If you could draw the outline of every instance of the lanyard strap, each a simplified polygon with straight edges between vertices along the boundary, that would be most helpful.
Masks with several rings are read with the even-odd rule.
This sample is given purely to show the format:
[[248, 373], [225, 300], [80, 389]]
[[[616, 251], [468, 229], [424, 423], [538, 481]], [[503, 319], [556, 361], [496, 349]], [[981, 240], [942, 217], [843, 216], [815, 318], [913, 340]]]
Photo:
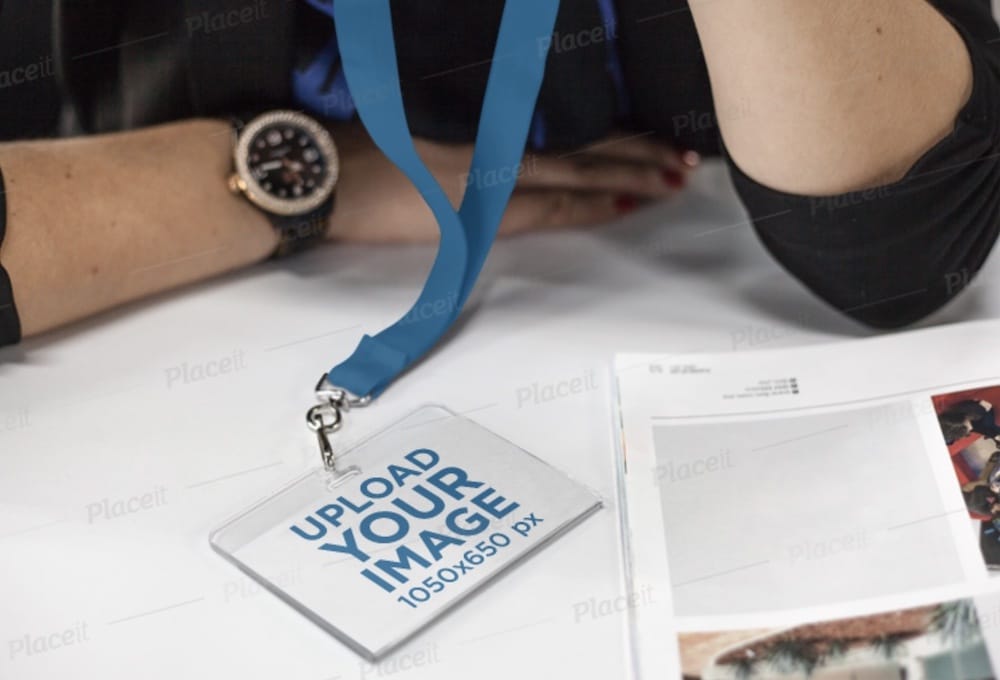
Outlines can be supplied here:
[[[498, 181], [468, 186], [457, 214], [443, 190], [418, 156], [409, 129], [402, 100], [389, 0], [334, 0], [334, 18], [344, 73], [360, 118], [377, 146], [409, 177], [435, 215], [440, 229], [439, 249], [423, 289], [414, 306], [394, 324], [373, 336], [365, 335], [352, 355], [328, 372], [328, 382], [361, 397], [376, 397], [400, 374], [432, 348], [457, 318], [478, 278], [514, 188], [542, 78], [560, 0], [506, 0], [481, 113], [470, 177], [496, 176]], [[427, 49], [446, 49], [447, 45], [426, 45]]]

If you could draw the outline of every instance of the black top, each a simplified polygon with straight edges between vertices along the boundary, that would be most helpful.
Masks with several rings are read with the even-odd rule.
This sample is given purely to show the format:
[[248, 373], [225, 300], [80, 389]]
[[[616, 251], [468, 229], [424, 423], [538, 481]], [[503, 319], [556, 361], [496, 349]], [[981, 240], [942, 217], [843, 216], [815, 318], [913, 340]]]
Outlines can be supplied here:
[[[55, 134], [60, 113], [56, 87], [63, 89], [78, 113], [78, 131], [110, 131], [198, 115], [228, 114], [262, 106], [289, 106], [291, 69], [309, 60], [331, 34], [330, 22], [303, 0], [180, 0], [172, 2], [134, 2], [123, 0], [1, 0], [0, 5], [0, 139]], [[572, 37], [604, 24], [597, 0], [564, 0], [556, 25], [556, 35], [538, 105], [544, 109], [551, 146], [574, 147], [593, 141], [618, 125], [659, 134], [683, 147], [711, 153], [720, 151], [706, 65], [686, 0], [616, 0], [615, 44], [621, 60], [629, 110], [624, 120], [607, 62], [607, 39], [581, 46]], [[504, 0], [394, 0], [392, 7], [407, 114], [415, 134], [441, 140], [472, 140]], [[996, 34], [988, 0], [934, 0], [935, 4], [973, 37], [986, 42]], [[34, 64], [40, 66], [29, 81], [4, 87], [3, 75]], [[227, 23], [220, 31], [217, 18], [242, 16], [248, 20]], [[1000, 65], [1000, 45], [992, 54]]]
[[[76, 114], [76, 125], [63, 121], [62, 132], [98, 132], [130, 128], [192, 116], [227, 114], [264, 106], [286, 106], [291, 103], [290, 74], [295, 65], [306, 63], [330, 36], [330, 22], [303, 0], [190, 0], [162, 3], [123, 0], [3, 0], [0, 10], [0, 75], [25, 64], [26, 54], [45, 62], [46, 74], [6, 88], [0, 78], [0, 139], [59, 134], [59, 90], [66, 96]], [[606, 56], [611, 42], [603, 39], [582, 46], [573, 37], [605, 25], [597, 0], [563, 0], [539, 105], [546, 112], [548, 147], [575, 147], [597, 140], [619, 125], [651, 130], [708, 154], [718, 150], [707, 72], [686, 0], [617, 0], [614, 33], [631, 115], [625, 121]], [[504, 0], [479, 0], [473, 3], [450, 0], [393, 1], [392, 6], [404, 97], [412, 130], [418, 135], [445, 141], [472, 141]], [[234, 16], [249, 8], [255, 18], [214, 31], [212, 17]]]
[[[10, 342], [17, 342], [20, 338], [21, 329], [18, 316], [15, 309], [10, 278], [4, 268], [0, 265], [0, 346]], [[3, 244], [6, 228], [6, 211], [5, 188], [2, 173], [0, 173], [0, 244]]]
[[[198, 115], [230, 114], [261, 106], [286, 106], [291, 103], [290, 74], [295, 65], [305, 63], [330, 35], [330, 22], [303, 0], [182, 0], [162, 3], [135, 0], [0, 0], [0, 140], [58, 133], [60, 89], [78, 114], [77, 126], [64, 124], [64, 131], [110, 131]], [[563, 0], [538, 106], [544, 109], [550, 146], [575, 147], [598, 139], [617, 125], [654, 132], [682, 147], [709, 153], [720, 151], [706, 67], [687, 0], [615, 0], [614, 42], [621, 64], [629, 111], [622, 111], [606, 58], [611, 41], [602, 39], [584, 45], [572, 38], [605, 24], [597, 0]], [[448, 141], [472, 141], [504, 0], [394, 0], [392, 6], [403, 90], [411, 127], [417, 135]], [[984, 44], [996, 34], [988, 0], [934, 0], [933, 4]], [[999, 48], [991, 53], [1000, 69]], [[215, 20], [230, 17], [223, 29]], [[33, 64], [32, 78], [23, 77]], [[20, 73], [22, 83], [11, 82]]]
[[0, 139], [52, 135], [56, 129], [59, 112], [59, 103], [53, 54], [52, 29], [52, 4], [27, 0], [0, 0]]
[[[64, 131], [96, 132], [136, 127], [190, 116], [228, 114], [253, 108], [291, 105], [291, 69], [309, 60], [331, 34], [330, 22], [303, 0], [181, 0], [173, 2], [131, 2], [127, 0], [0, 0], [0, 140], [58, 133], [60, 88], [77, 112], [77, 126], [64, 125]], [[720, 149], [707, 71], [687, 0], [616, 0], [615, 46], [620, 56], [629, 107], [624, 121], [607, 59], [607, 39], [580, 46], [572, 37], [604, 24], [597, 0], [566, 0], [562, 3], [539, 105], [545, 112], [551, 146], [574, 147], [596, 140], [617, 125], [657, 133], [683, 147], [716, 154]], [[407, 114], [415, 134], [441, 140], [472, 141], [504, 0], [395, 0], [392, 7]], [[934, 0], [935, 4], [973, 37], [986, 42], [996, 34], [988, 0]], [[1000, 69], [1000, 44], [992, 56]], [[221, 29], [217, 18], [231, 18]]]

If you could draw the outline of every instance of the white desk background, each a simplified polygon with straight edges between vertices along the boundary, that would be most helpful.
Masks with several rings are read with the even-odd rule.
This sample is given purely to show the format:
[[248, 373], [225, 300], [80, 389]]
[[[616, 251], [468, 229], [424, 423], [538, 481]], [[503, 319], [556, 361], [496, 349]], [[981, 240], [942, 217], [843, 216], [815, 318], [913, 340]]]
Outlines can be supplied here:
[[[460, 332], [368, 410], [351, 413], [341, 440], [350, 441], [431, 400], [461, 411], [600, 491], [609, 507], [424, 633], [379, 668], [372, 668], [272, 595], [261, 591], [208, 548], [207, 534], [221, 521], [318, 462], [314, 440], [302, 418], [319, 374], [352, 350], [363, 331], [378, 331], [412, 303], [434, 252], [430, 247], [328, 247], [286, 262], [266, 265], [144, 303], [0, 353], [0, 678], [221, 678], [307, 680], [374, 678], [535, 678], [616, 679], [626, 677], [625, 612], [607, 613], [607, 603], [622, 594], [613, 492], [613, 435], [608, 366], [615, 351], [728, 351], [779, 347], [868, 334], [821, 304], [779, 269], [758, 244], [720, 166], [709, 163], [683, 197], [595, 231], [537, 235], [498, 243]], [[1000, 316], [995, 257], [978, 283], [929, 323]], [[240, 370], [198, 382], [177, 381], [178, 367], [199, 368], [233, 355], [242, 357]], [[546, 402], [525, 396], [593, 372], [595, 389]], [[139, 503], [145, 493], [147, 508], [115, 519], [100, 516], [117, 501]]]

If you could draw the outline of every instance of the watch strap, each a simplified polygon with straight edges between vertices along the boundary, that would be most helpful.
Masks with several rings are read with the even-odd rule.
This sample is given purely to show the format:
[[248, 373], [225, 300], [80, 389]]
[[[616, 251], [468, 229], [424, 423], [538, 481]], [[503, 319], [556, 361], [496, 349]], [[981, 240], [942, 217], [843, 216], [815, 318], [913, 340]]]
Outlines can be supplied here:
[[325, 240], [329, 225], [329, 218], [332, 213], [334, 204], [333, 194], [325, 203], [305, 215], [283, 216], [264, 212], [279, 234], [279, 243], [272, 255], [273, 259], [282, 258], [312, 248]]

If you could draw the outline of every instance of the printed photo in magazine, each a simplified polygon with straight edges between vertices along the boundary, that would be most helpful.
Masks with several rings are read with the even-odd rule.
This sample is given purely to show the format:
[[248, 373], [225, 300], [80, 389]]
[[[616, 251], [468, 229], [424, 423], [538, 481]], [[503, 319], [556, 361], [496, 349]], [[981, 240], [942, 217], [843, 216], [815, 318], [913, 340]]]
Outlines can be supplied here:
[[1000, 574], [1000, 446], [997, 439], [1000, 435], [1000, 426], [997, 422], [994, 403], [1000, 403], [1000, 385], [934, 396], [933, 401], [947, 450], [982, 552], [984, 562], [994, 575]]
[[782, 680], [807, 677], [816, 680], [985, 680], [997, 677], [987, 648], [976, 603], [968, 598], [895, 611], [773, 629], [715, 631], [704, 633], [683, 633], [679, 636], [683, 680]]

